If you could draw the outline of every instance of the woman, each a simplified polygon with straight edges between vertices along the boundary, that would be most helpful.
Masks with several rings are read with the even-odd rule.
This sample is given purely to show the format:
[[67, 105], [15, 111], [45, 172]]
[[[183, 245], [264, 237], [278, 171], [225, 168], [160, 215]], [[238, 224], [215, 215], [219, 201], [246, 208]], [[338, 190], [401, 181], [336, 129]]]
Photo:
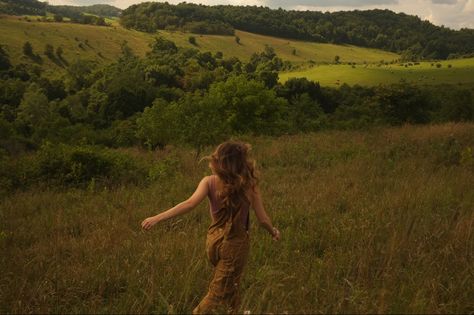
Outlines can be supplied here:
[[280, 232], [274, 227], [264, 209], [260, 192], [257, 185], [257, 178], [255, 174], [254, 161], [249, 159], [250, 145], [235, 141], [228, 141], [219, 145], [213, 154], [209, 158], [209, 166], [213, 175], [204, 177], [191, 197], [185, 201], [166, 211], [155, 216], [145, 219], [142, 223], [142, 227], [147, 230], [157, 223], [188, 212], [194, 208], [207, 196], [209, 200], [212, 223], [208, 230], [206, 248], [209, 259], [215, 268], [213, 277], [210, 284], [208, 293], [193, 311], [194, 314], [207, 314], [215, 312], [237, 312], [240, 303], [239, 286], [242, 273], [247, 260], [249, 249], [249, 207], [253, 208], [260, 223], [272, 236], [274, 240], [280, 240]]

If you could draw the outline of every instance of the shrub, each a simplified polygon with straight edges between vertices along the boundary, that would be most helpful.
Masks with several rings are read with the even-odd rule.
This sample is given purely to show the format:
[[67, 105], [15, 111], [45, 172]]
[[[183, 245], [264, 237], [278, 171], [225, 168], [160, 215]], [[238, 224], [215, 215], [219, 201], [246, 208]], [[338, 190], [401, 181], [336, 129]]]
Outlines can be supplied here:
[[193, 36], [189, 36], [188, 38], [188, 42], [193, 45], [197, 45], [197, 42], [195, 37]]
[[30, 42], [28, 42], [28, 41], [24, 43], [23, 48], [23, 54], [27, 56], [33, 56], [33, 48]]
[[146, 175], [146, 167], [140, 164], [128, 155], [114, 151], [91, 146], [78, 146], [54, 145], [50, 143], [45, 143], [33, 158], [32, 167], [29, 171], [29, 175], [31, 181], [63, 186], [83, 186], [88, 184], [92, 180], [107, 183], [140, 182]]

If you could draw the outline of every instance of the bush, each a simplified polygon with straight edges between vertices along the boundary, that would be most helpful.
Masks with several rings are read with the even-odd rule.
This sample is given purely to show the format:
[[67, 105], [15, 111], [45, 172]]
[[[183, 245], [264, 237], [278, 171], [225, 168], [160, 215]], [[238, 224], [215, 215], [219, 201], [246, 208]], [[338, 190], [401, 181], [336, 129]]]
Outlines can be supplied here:
[[189, 36], [188, 38], [188, 42], [193, 45], [197, 45], [196, 38], [193, 36]]
[[51, 185], [70, 186], [74, 187], [87, 185], [93, 180], [108, 184], [115, 183], [133, 182], [138, 183], [142, 181], [146, 176], [146, 168], [128, 155], [114, 151], [91, 146], [78, 146], [56, 145], [48, 143], [40, 148], [36, 155], [33, 156], [32, 167], [30, 171], [30, 180], [39, 183], [47, 183]]
[[28, 41], [24, 43], [23, 48], [23, 54], [27, 56], [33, 56], [33, 48], [30, 42], [28, 42]]

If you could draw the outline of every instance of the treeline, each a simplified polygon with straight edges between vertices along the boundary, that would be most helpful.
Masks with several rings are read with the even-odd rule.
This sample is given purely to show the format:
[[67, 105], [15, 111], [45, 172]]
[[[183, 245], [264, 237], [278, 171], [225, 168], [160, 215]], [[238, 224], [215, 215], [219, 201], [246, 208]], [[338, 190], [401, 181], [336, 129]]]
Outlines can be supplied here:
[[48, 11], [54, 13], [63, 14], [64, 16], [68, 16], [79, 15], [84, 13], [91, 14], [103, 17], [119, 17], [122, 11], [122, 10], [113, 6], [104, 4], [95, 4], [97, 5], [83, 6], [57, 5], [48, 5]]
[[88, 24], [102, 26], [108, 25], [103, 17], [116, 17], [120, 15], [121, 10], [112, 6], [108, 5], [75, 6], [65, 6], [67, 5], [58, 6], [50, 5], [46, 2], [42, 2], [35, 0], [0, 0], [0, 13], [12, 15], [34, 15], [43, 16], [42, 20], [47, 20], [46, 15], [50, 13], [54, 14], [53, 20], [57, 22], [61, 22], [67, 17], [71, 23]]
[[249, 6], [208, 6], [185, 3], [174, 5], [166, 3], [148, 2], [131, 6], [122, 12], [121, 19], [122, 26], [148, 32], [154, 32], [160, 29], [186, 29], [188, 25], [195, 23], [201, 23], [201, 28], [193, 31], [202, 33], [223, 34], [231, 34], [236, 29], [261, 34], [289, 38], [340, 44], [351, 44], [359, 46], [383, 49], [403, 54], [404, 60], [431, 59], [446, 59], [451, 56], [459, 56], [474, 53], [474, 30], [470, 29], [452, 30], [448, 28], [436, 26], [415, 16], [408, 15], [401, 13], [397, 14], [388, 10], [375, 10], [326, 13], [311, 11], [288, 11], [280, 9], [274, 10], [265, 7]]
[[49, 5], [45, 2], [41, 2], [36, 0], [0, 0], [0, 13], [12, 15], [37, 15], [44, 16], [46, 13], [46, 7]]

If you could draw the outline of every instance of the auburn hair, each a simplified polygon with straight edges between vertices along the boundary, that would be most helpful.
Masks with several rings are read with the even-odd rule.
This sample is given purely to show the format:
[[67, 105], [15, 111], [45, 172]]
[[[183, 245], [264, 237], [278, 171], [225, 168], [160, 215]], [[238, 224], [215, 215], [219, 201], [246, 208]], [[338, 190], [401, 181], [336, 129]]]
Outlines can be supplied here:
[[212, 154], [207, 157], [209, 164], [213, 171], [221, 180], [223, 184], [222, 188], [218, 193], [222, 200], [224, 207], [228, 209], [237, 209], [245, 202], [249, 202], [246, 193], [249, 189], [255, 190], [258, 180], [255, 165], [255, 160], [251, 159], [249, 155], [251, 148], [250, 144], [238, 141], [231, 140], [220, 144]]

